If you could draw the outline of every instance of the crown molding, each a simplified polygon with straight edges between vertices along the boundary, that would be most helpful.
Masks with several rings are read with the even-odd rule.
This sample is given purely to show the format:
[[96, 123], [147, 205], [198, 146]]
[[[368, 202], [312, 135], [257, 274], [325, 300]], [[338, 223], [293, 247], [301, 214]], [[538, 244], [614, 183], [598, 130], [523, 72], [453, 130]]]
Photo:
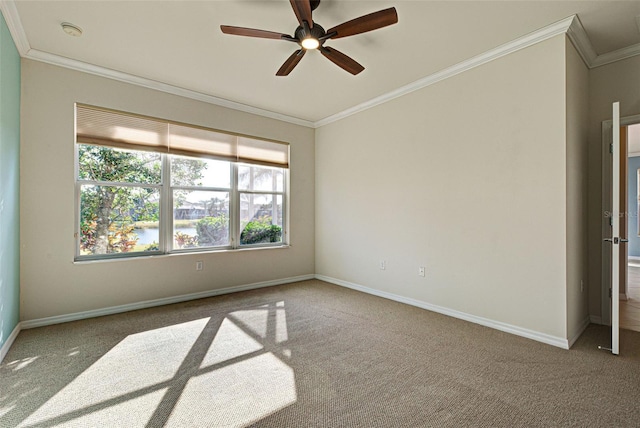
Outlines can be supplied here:
[[618, 50], [605, 53], [597, 56], [593, 62], [590, 68], [593, 68], [613, 63], [622, 60], [635, 56], [640, 55], [640, 43], [638, 44], [632, 45]]
[[25, 58], [34, 60], [103, 77], [122, 82], [200, 101], [244, 112], [274, 119], [306, 127], [313, 127], [313, 122], [251, 106], [232, 101], [195, 91], [149, 79], [118, 71], [33, 49], [31, 49], [25, 56]]
[[599, 55], [595, 51], [577, 15], [571, 16], [486, 52], [396, 89], [315, 122], [232, 101], [195, 91], [83, 62], [45, 52], [32, 49], [24, 31], [14, 0], [0, 0], [0, 8], [21, 57], [51, 64], [147, 88], [188, 98], [231, 109], [311, 128], [318, 128], [431, 85], [497, 59], [564, 33], [568, 36], [585, 63], [590, 69], [635, 56], [640, 54], [640, 44]]
[[613, 51], [598, 55], [595, 51], [587, 34], [579, 18], [576, 16], [568, 30], [567, 34], [586, 64], [590, 69], [609, 64], [635, 56], [640, 54], [640, 43]]
[[567, 35], [588, 68], [593, 68], [592, 64], [593, 64], [597, 57], [597, 55], [585, 30], [579, 18], [574, 15], [574, 19], [568, 29]]
[[392, 100], [407, 94], [421, 89], [469, 70], [520, 50], [531, 46], [561, 34], [565, 34], [576, 19], [575, 14], [562, 20], [476, 56], [435, 73], [392, 91], [313, 123], [316, 128], [326, 125]]
[[24, 31], [14, 0], [0, 0], [0, 8], [15, 44], [21, 57], [38, 61], [107, 78], [196, 100], [244, 112], [303, 126], [313, 128], [313, 122], [232, 101], [145, 78], [79, 61], [45, 52], [32, 49]]
[[3, 15], [20, 56], [24, 57], [28, 53], [31, 48], [23, 28], [14, 0], [0, 0], [0, 10]]

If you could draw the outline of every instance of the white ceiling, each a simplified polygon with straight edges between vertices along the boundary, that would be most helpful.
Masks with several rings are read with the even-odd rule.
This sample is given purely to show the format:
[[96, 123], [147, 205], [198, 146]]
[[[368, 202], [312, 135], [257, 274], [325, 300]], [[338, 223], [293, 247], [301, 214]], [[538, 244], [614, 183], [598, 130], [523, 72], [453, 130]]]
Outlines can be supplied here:
[[[327, 28], [362, 15], [392, 6], [396, 7], [400, 23], [375, 31], [326, 43], [352, 57], [366, 68], [361, 74], [353, 76], [334, 65], [318, 52], [309, 52], [289, 77], [276, 77], [275, 72], [298, 46], [290, 42], [224, 35], [218, 27], [222, 24], [256, 28], [292, 34], [298, 24], [287, 0], [147, 1], [30, 1], [18, 0], [12, 5], [32, 54], [43, 53], [71, 59], [190, 90], [311, 122], [316, 122], [396, 89], [577, 13], [597, 56], [634, 45], [640, 54], [640, 35], [635, 18], [640, 12], [640, 1], [479, 1], [323, 0], [313, 14], [315, 21]], [[70, 37], [61, 30], [60, 23], [67, 21], [83, 28], [82, 38]]]

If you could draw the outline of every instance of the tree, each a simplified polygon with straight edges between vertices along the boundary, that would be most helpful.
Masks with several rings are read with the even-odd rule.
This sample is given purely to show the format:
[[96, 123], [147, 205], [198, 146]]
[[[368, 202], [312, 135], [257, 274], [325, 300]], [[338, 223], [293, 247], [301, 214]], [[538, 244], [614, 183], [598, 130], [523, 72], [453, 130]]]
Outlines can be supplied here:
[[[205, 162], [201, 160], [191, 158], [179, 157], [173, 157], [171, 164], [171, 184], [175, 186], [192, 186], [200, 184], [197, 181], [202, 179], [203, 176], [202, 171], [207, 167]], [[176, 208], [183, 205], [186, 199], [188, 192], [183, 190], [176, 190], [173, 195], [174, 205]]]
[[[143, 186], [161, 184], [161, 155], [153, 152], [134, 152], [99, 146], [79, 145], [79, 179], [98, 183], [82, 185], [81, 194], [81, 246], [83, 250], [95, 254], [131, 251], [137, 240], [129, 225], [136, 221], [159, 221], [159, 192], [157, 188]], [[196, 160], [185, 162], [175, 161], [181, 158], [175, 158], [172, 167], [172, 173], [180, 180], [198, 180], [202, 178], [202, 170], [207, 167], [204, 162]], [[116, 183], [142, 183], [135, 187], [116, 185]], [[105, 182], [114, 184], [107, 186]]]

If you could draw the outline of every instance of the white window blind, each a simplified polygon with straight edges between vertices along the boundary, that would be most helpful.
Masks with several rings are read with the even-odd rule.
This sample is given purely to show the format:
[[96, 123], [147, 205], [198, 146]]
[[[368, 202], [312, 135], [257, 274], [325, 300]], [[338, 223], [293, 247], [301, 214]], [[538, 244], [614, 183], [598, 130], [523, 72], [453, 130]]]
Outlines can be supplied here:
[[289, 144], [229, 133], [201, 127], [79, 104], [76, 107], [76, 143], [99, 145], [126, 149], [152, 151], [179, 155], [205, 157], [269, 166], [289, 168]]

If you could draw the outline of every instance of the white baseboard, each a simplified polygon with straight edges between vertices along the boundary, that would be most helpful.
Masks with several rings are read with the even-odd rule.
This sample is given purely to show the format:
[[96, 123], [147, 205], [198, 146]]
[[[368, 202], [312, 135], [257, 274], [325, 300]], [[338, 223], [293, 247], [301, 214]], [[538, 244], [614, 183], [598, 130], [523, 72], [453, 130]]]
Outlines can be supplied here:
[[74, 313], [30, 320], [21, 322], [21, 329], [27, 329], [56, 324], [90, 318], [108, 315], [176, 303], [243, 291], [308, 280], [316, 278], [314, 274], [300, 276], [236, 286], [170, 297], [151, 300], [116, 306]]
[[594, 324], [596, 324], [603, 325], [601, 316], [590, 315], [590, 322]]
[[564, 349], [569, 349], [569, 341], [563, 338], [554, 336], [497, 321], [469, 314], [417, 300], [378, 290], [345, 281], [322, 275], [315, 275], [316, 279], [342, 286], [369, 294], [417, 307], [474, 323], [512, 334], [527, 338]]
[[569, 348], [575, 343], [589, 325], [591, 323], [590, 318], [590, 316], [587, 316], [583, 321], [580, 327], [574, 336], [572, 336], [569, 340], [568, 344]]
[[2, 363], [10, 348], [14, 342], [22, 328], [21, 323], [18, 323], [5, 342], [0, 349], [0, 363]]

